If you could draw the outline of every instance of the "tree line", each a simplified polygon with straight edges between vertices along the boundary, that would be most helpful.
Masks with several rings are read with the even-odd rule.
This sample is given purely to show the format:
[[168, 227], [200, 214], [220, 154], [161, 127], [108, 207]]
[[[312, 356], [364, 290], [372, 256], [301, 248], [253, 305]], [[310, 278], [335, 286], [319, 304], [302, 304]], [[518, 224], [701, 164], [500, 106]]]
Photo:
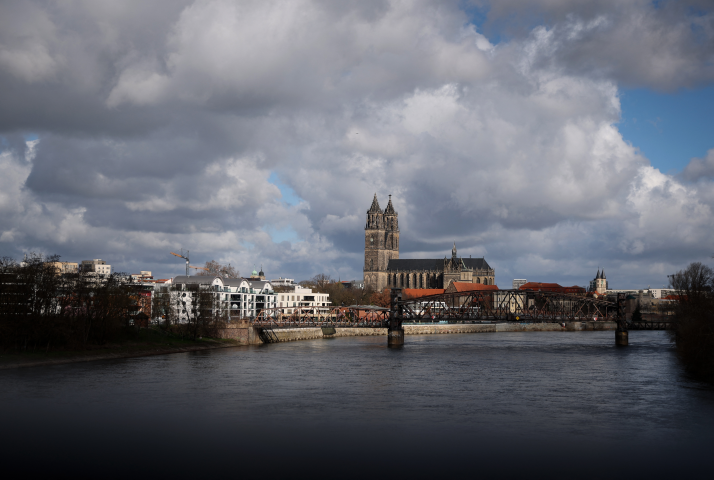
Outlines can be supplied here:
[[699, 262], [695, 262], [670, 277], [670, 287], [677, 291], [678, 299], [675, 309], [676, 324], [672, 334], [676, 347], [677, 353], [687, 370], [708, 381], [714, 382], [714, 269]]
[[[152, 318], [159, 320], [158, 325], [166, 334], [195, 340], [203, 336], [213, 336], [224, 321], [220, 307], [213, 292], [190, 285], [191, 300], [187, 301], [175, 287], [161, 288], [152, 295], [140, 285], [130, 284], [128, 274], [118, 273], [99, 276], [91, 272], [61, 273], [57, 267], [60, 257], [30, 253], [21, 263], [9, 257], [0, 258], [0, 348], [22, 351], [31, 350], [46, 350], [57, 347], [82, 349], [126, 338], [141, 327], [147, 327]], [[224, 274], [238, 273], [217, 264], [217, 271]], [[180, 312], [185, 312], [183, 321], [179, 321]]]
[[59, 261], [59, 255], [46, 257], [34, 253], [27, 256], [22, 263], [6, 256], [0, 259], [0, 346], [17, 350], [46, 349], [57, 346], [79, 348], [95, 344], [103, 344], [114, 339], [130, 321], [130, 315], [138, 303], [137, 292], [120, 280], [121, 274], [113, 274], [101, 279], [88, 272], [80, 272], [60, 275], [53, 263]]
[[[315, 293], [327, 293], [333, 306], [368, 305], [374, 305], [384, 307], [389, 307], [389, 292], [376, 292], [369, 287], [361, 288], [354, 286], [345, 286], [342, 282], [335, 280], [330, 276], [323, 273], [316, 275], [309, 280], [299, 282], [300, 285], [307, 288], [312, 288]], [[279, 286], [275, 291], [281, 291]]]

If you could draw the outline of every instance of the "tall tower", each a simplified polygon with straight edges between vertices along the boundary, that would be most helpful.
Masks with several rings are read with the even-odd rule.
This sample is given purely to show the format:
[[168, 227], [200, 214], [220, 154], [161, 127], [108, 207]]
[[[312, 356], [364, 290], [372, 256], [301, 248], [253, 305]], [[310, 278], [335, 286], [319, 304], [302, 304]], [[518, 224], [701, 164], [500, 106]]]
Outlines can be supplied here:
[[387, 266], [390, 259], [399, 257], [399, 239], [398, 216], [391, 202], [391, 195], [386, 210], [382, 212], [375, 194], [371, 207], [367, 212], [367, 222], [365, 228], [365, 262], [363, 266], [365, 287], [370, 287], [376, 291], [380, 291], [387, 286]]

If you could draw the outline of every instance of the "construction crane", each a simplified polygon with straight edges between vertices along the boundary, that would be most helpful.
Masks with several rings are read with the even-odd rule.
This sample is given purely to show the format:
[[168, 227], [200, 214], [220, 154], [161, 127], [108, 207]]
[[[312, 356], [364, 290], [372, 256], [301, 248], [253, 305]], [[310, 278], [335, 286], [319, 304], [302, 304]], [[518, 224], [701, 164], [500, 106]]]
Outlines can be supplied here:
[[186, 276], [189, 276], [189, 251], [187, 250], [185, 257], [181, 248], [181, 254], [173, 253], [175, 252], [170, 252], [172, 255], [185, 259], [186, 263]]
[[199, 270], [210, 271], [208, 268], [194, 266], [190, 266], [190, 264], [188, 268], [191, 268]]

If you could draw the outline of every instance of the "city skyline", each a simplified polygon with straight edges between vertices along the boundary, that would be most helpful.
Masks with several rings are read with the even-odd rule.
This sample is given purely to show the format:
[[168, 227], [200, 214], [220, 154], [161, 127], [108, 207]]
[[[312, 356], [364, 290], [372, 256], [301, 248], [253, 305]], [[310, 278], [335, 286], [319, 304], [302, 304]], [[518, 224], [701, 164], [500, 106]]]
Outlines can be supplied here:
[[375, 192], [384, 203], [390, 193], [400, 216], [400, 252], [406, 259], [447, 257], [455, 240], [461, 256], [487, 257], [503, 289], [515, 278], [584, 286], [604, 267], [612, 288], [661, 287], [670, 275], [693, 261], [709, 262], [714, 254], [714, 118], [707, 109], [714, 100], [714, 13], [702, 2], [578, 2], [534, 2], [529, 10], [514, 2], [362, 2], [353, 6], [315, 2], [253, 3], [183, 1], [116, 5], [109, 1], [54, 6], [32, 1], [0, 6], [0, 169], [0, 255], [18, 258], [31, 251], [60, 255], [65, 262], [101, 258], [121, 272], [153, 271], [155, 278], [182, 275], [186, 266], [168, 252], [190, 249], [192, 266], [212, 260], [236, 266], [244, 277], [260, 264], [269, 278], [307, 279], [320, 273], [347, 280], [362, 278], [364, 216]]

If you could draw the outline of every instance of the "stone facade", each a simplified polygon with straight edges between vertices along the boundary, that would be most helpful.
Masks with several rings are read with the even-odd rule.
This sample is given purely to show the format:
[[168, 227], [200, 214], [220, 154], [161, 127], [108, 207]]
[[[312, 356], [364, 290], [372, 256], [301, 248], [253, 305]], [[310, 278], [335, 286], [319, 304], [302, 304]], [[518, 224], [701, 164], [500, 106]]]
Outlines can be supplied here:
[[384, 288], [403, 288], [422, 289], [445, 288], [452, 282], [476, 283], [494, 286], [495, 278], [495, 270], [490, 267], [484, 258], [458, 258], [455, 242], [452, 251], [451, 258], [435, 259], [399, 259], [399, 239], [398, 216], [392, 204], [391, 195], [386, 209], [382, 213], [375, 193], [371, 207], [367, 212], [367, 222], [365, 228], [365, 249], [364, 278], [365, 286], [381, 292]]
[[[512, 332], [549, 332], [598, 331], [615, 330], [617, 326], [615, 322], [589, 321], [585, 322], [547, 323], [522, 324], [516, 323], [484, 324], [407, 324], [403, 326], [405, 335], [422, 335], [445, 334]], [[278, 343], [294, 341], [328, 338], [362, 336], [385, 336], [389, 333], [387, 328], [337, 328], [335, 334], [325, 334], [321, 328], [296, 328], [294, 329], [279, 329], [273, 330], [277, 338]], [[238, 341], [244, 345], [250, 344], [254, 345], [263, 343], [252, 327], [235, 326], [224, 329], [220, 338], [230, 338]]]
[[365, 228], [365, 252], [364, 277], [365, 287], [371, 286], [374, 290], [380, 291], [387, 286], [387, 270], [390, 260], [399, 258], [399, 238], [398, 215], [393, 207], [390, 194], [389, 202], [383, 213], [375, 194], [372, 204], [367, 213], [367, 222]]

